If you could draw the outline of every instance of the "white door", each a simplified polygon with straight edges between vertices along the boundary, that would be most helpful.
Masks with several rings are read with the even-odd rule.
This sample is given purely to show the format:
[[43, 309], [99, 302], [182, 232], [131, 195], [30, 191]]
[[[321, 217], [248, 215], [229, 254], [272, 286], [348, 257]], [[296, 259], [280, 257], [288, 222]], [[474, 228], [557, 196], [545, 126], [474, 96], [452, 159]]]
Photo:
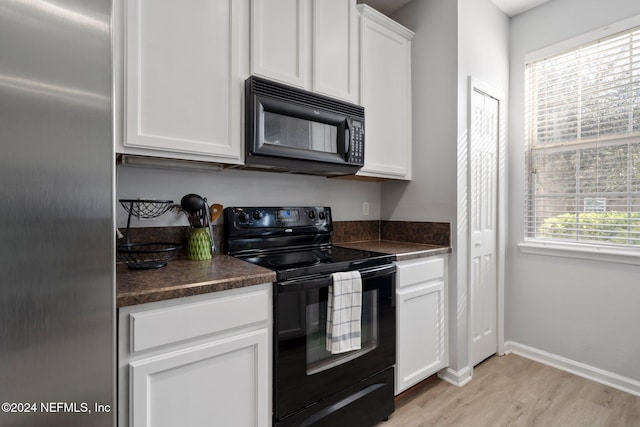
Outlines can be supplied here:
[[474, 87], [471, 96], [471, 124], [469, 150], [469, 202], [470, 258], [469, 275], [471, 295], [471, 322], [472, 332], [471, 361], [473, 366], [497, 352], [497, 218], [498, 196], [498, 174], [499, 118], [499, 101]]

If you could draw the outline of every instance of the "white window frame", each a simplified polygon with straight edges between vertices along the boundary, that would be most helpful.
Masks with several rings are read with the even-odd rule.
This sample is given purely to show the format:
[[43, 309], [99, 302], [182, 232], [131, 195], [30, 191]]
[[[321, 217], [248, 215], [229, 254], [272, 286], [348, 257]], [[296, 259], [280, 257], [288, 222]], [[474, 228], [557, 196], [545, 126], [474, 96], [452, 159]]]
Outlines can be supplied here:
[[[591, 260], [629, 264], [640, 265], [640, 250], [634, 248], [614, 247], [585, 243], [579, 243], [526, 238], [527, 221], [525, 220], [524, 240], [517, 245], [522, 253]], [[525, 56], [525, 64], [550, 56], [556, 55], [576, 48], [582, 45], [640, 26], [640, 15], [638, 15], [584, 34], [565, 41], [530, 53]], [[529, 198], [528, 185], [525, 189], [525, 199]], [[528, 208], [524, 208], [526, 216]], [[526, 174], [530, 173], [527, 167]]]

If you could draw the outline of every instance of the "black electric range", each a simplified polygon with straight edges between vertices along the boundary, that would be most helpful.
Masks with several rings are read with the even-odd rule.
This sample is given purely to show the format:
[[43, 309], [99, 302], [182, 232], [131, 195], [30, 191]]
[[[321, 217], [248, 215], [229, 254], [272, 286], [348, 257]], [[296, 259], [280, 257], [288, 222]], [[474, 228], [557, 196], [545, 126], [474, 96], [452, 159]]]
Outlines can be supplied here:
[[[349, 427], [356, 425], [362, 427], [373, 426], [394, 412], [394, 380], [396, 319], [395, 304], [395, 283], [396, 269], [391, 255], [333, 246], [331, 235], [333, 227], [330, 207], [233, 207], [224, 209], [224, 221], [226, 252], [234, 257], [276, 271], [277, 279], [273, 286], [273, 427], [314, 426]], [[331, 336], [327, 320], [332, 313], [329, 302], [335, 273], [350, 272], [349, 277], [358, 276], [361, 282], [360, 348], [337, 354], [326, 348]]]
[[331, 240], [332, 224], [331, 208], [327, 207], [234, 207], [225, 209], [224, 214], [225, 241], [228, 254], [252, 263], [275, 271], [279, 281], [302, 276], [327, 274], [389, 264], [394, 260], [391, 255], [368, 251], [345, 248], [333, 245]]

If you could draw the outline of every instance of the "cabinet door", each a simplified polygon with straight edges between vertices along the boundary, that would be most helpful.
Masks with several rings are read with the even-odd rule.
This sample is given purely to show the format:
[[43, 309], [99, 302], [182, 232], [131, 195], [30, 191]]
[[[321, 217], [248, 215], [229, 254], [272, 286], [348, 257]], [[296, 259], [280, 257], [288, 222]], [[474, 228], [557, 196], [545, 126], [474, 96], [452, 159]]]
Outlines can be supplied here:
[[[193, 0], [186, 6], [180, 2], [165, 0], [130, 0], [125, 3], [125, 107], [123, 152], [192, 159], [241, 163], [241, 105], [243, 78], [241, 71], [241, 54], [248, 51], [241, 47], [243, 13], [247, 13], [244, 0]], [[137, 149], [153, 150], [146, 153]]]
[[445, 337], [444, 281], [435, 281], [397, 290], [397, 354], [396, 377], [396, 395], [446, 366]]
[[251, 0], [251, 73], [305, 89], [308, 85], [309, 37], [309, 0], [280, 0], [276, 1], [260, 0]]
[[313, 90], [329, 96], [341, 98], [357, 104], [359, 102], [357, 82], [358, 78], [357, 10], [355, 0], [314, 0], [312, 8], [313, 26], [312, 44], [313, 58]]
[[136, 361], [130, 363], [131, 398], [130, 405], [131, 426], [139, 427], [212, 426], [269, 426], [271, 421], [271, 410], [268, 406], [269, 385], [268, 329], [254, 331]]
[[362, 11], [360, 26], [361, 59], [360, 70], [362, 104], [365, 108], [365, 165], [357, 175], [387, 178], [404, 179], [411, 178], [411, 48], [410, 40], [412, 33], [374, 10], [364, 7]]

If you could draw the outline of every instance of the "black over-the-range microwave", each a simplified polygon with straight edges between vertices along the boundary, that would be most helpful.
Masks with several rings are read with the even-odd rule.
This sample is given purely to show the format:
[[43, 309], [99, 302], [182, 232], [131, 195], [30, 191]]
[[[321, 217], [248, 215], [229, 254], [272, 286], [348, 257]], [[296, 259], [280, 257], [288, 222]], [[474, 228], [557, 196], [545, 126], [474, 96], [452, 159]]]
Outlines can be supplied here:
[[364, 164], [364, 108], [360, 106], [251, 75], [245, 82], [245, 163], [246, 167], [288, 172], [329, 176], [348, 175], [355, 174]]

